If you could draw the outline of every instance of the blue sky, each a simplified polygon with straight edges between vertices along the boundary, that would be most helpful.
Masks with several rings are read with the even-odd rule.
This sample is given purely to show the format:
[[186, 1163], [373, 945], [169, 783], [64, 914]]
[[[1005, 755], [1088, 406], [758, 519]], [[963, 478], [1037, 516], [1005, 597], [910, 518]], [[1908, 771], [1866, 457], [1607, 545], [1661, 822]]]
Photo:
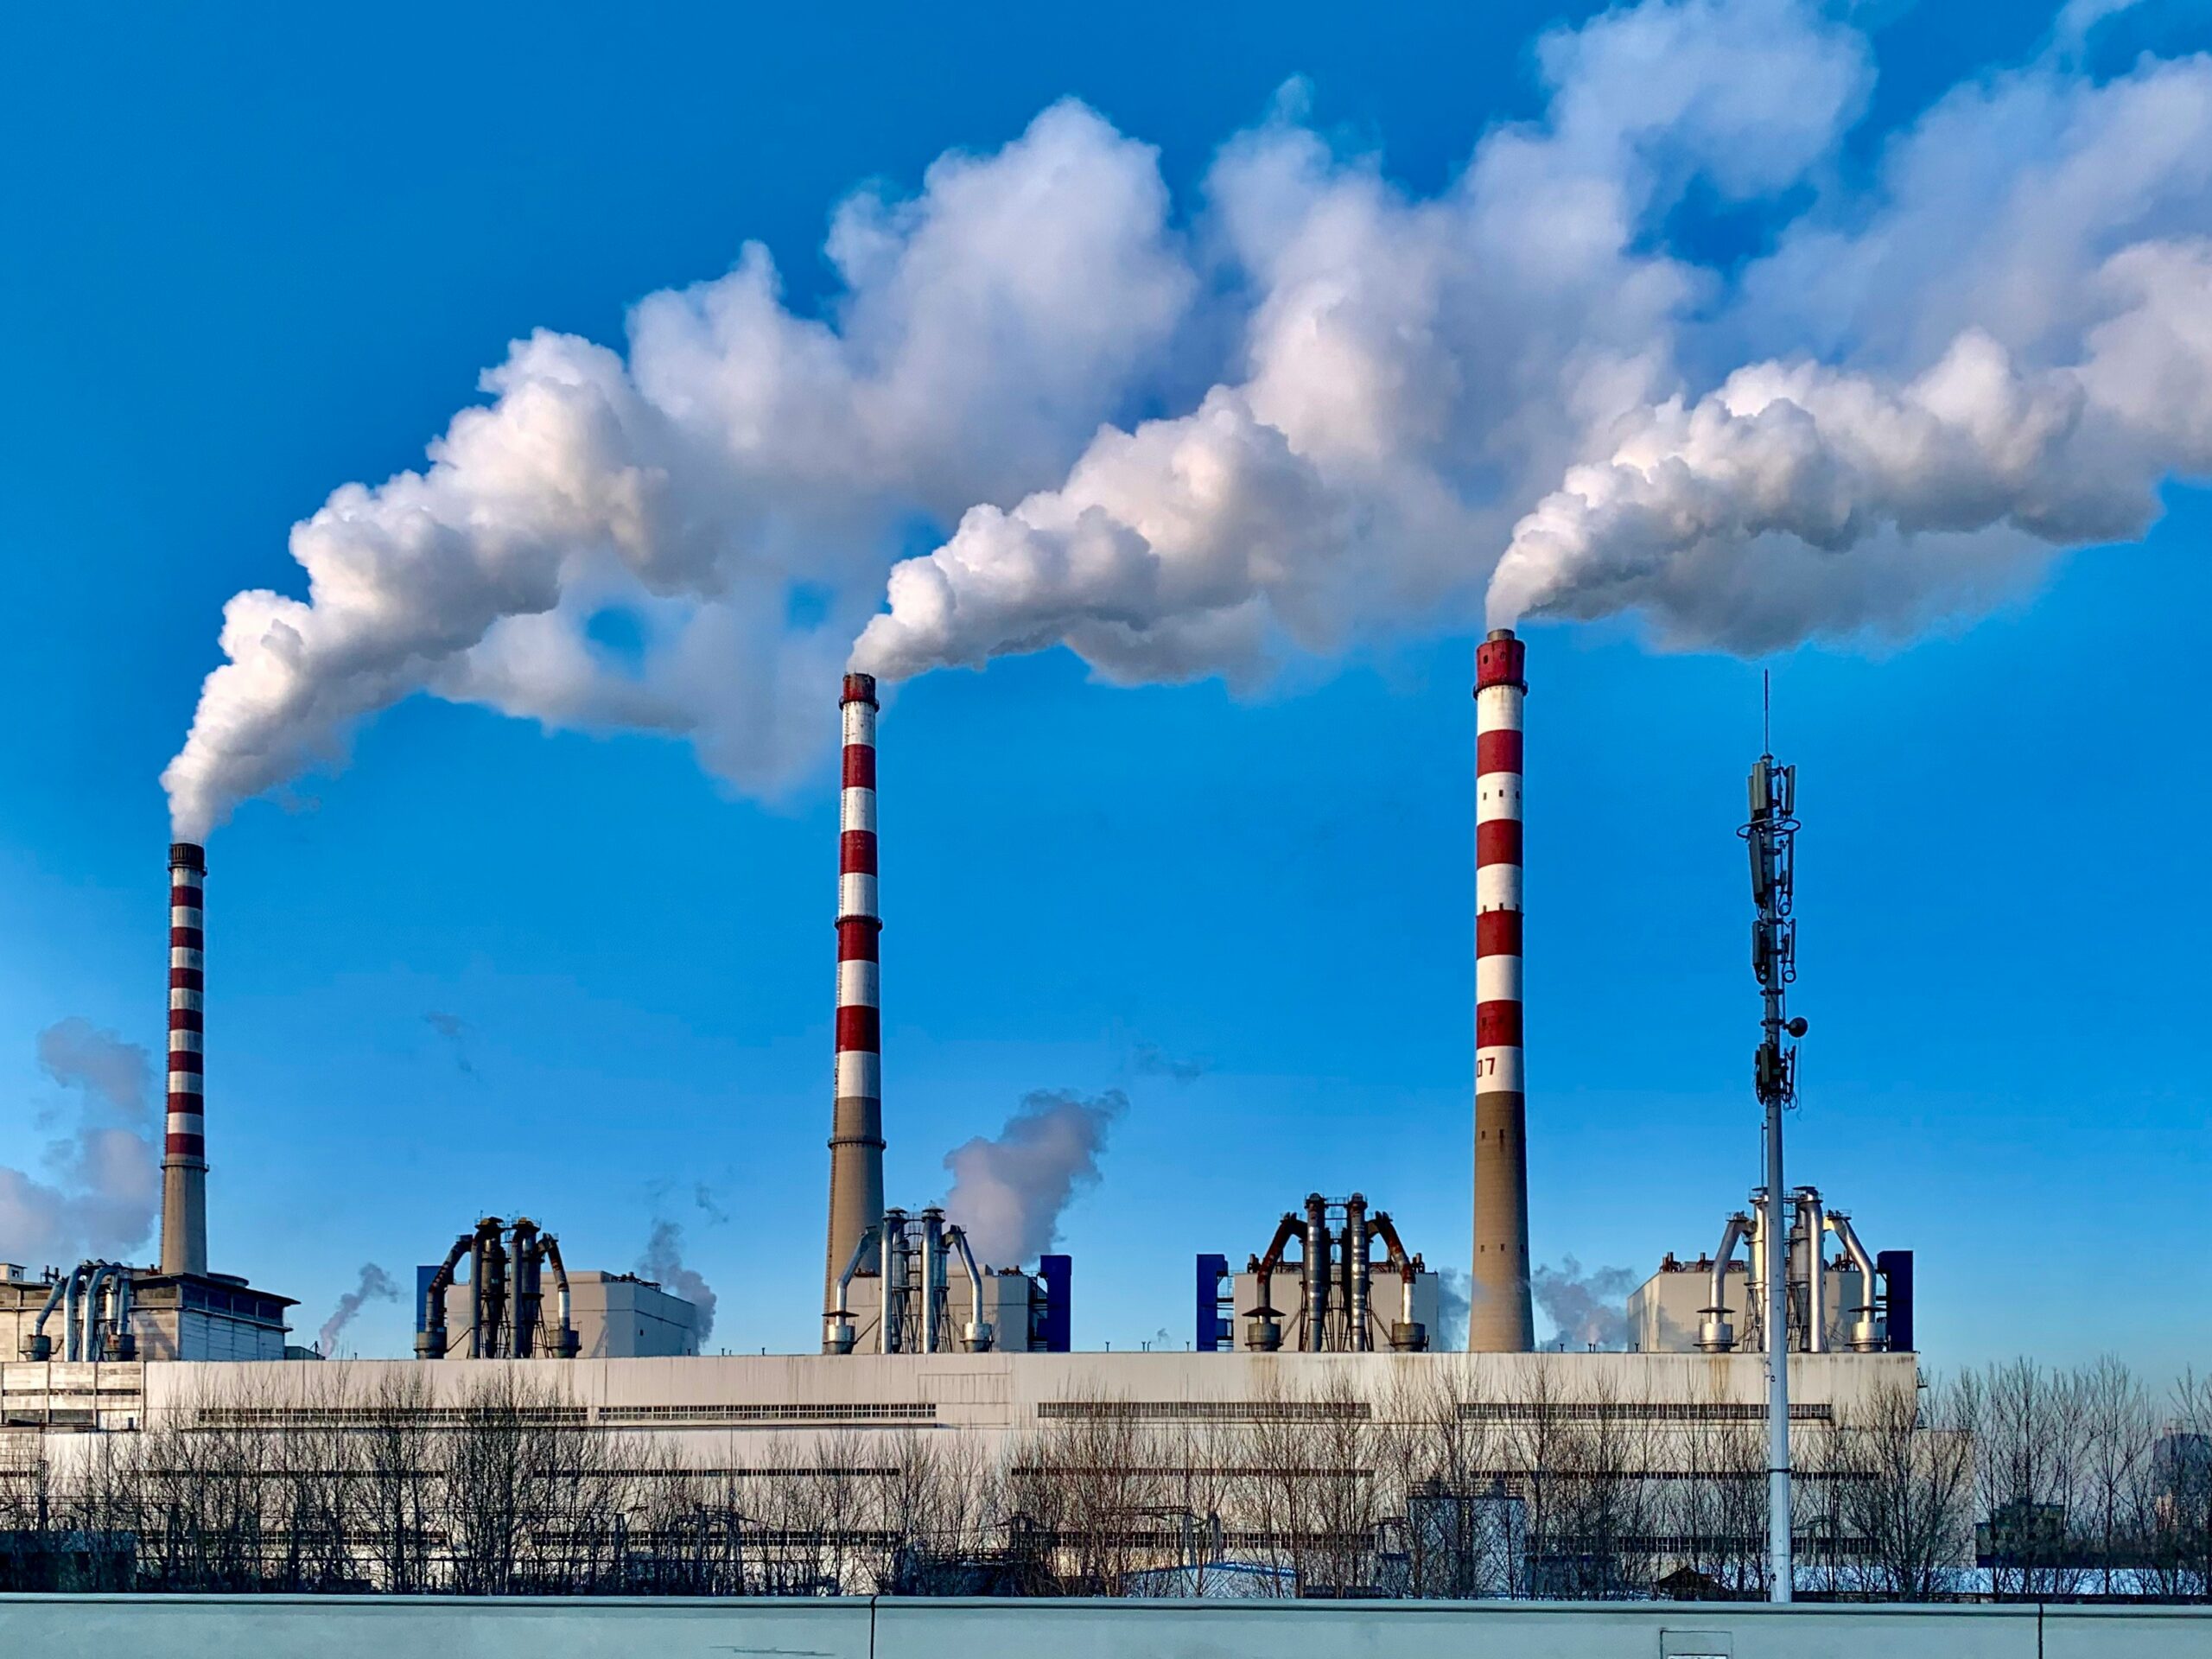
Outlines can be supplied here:
[[[33, 1173], [69, 1101], [37, 1063], [37, 1033], [71, 1015], [159, 1046], [165, 809], [156, 778], [188, 728], [225, 600], [241, 588], [302, 590], [283, 537], [339, 484], [412, 466], [511, 340], [543, 326], [614, 343], [639, 295], [720, 274], [748, 238], [768, 245], [802, 312], [834, 290], [820, 248], [830, 207], [865, 180], [906, 194], [946, 149], [992, 149], [1064, 95], [1154, 146], [1178, 203], [1293, 75], [1307, 79], [1311, 124], [1418, 194], [1442, 188], [1486, 128], [1541, 111], [1530, 42], [1585, 9], [1404, 7], [1379, 20], [1325, 6], [1130, 7], [1110, 11], [862, 8], [823, 21], [677, 8], [618, 25], [572, 10], [381, 11], [372, 22], [202, 8], [93, 35], [60, 16], [10, 19], [0, 198], [13, 396], [0, 405], [12, 642], [0, 665], [9, 727], [0, 844], [0, 1160]], [[1058, 649], [914, 680], [885, 712], [882, 753], [887, 1187], [914, 1204], [943, 1192], [942, 1156], [1040, 1089], [1128, 1091], [1097, 1185], [1067, 1212], [1081, 1346], [1186, 1338], [1192, 1254], [1245, 1255], [1309, 1188], [1363, 1189], [1434, 1263], [1465, 1265], [1470, 1136], [1471, 620], [1373, 636], [1266, 684], [1106, 685]], [[766, 802], [706, 775], [685, 746], [647, 734], [580, 734], [417, 696], [365, 725], [347, 766], [247, 805], [209, 843], [211, 1231], [214, 1264], [298, 1298], [310, 1332], [366, 1260], [404, 1274], [483, 1211], [538, 1216], [578, 1264], [627, 1269], [663, 1215], [721, 1294], [717, 1346], [810, 1347], [826, 1162], [835, 797], [823, 766]], [[2196, 1221], [2208, 1155], [2202, 836], [2209, 498], [2178, 482], [2143, 544], [2074, 551], [2037, 582], [1899, 641], [1812, 646], [1774, 656], [1777, 750], [1802, 767], [1800, 1010], [1812, 1020], [1792, 1163], [1853, 1213], [1870, 1247], [1918, 1250], [1923, 1342], [1938, 1364], [2118, 1351], [2159, 1374], [2212, 1358], [2212, 1296]], [[1624, 619], [1530, 628], [1529, 943], [1533, 1243], [1539, 1261], [1636, 1268], [1709, 1248], [1755, 1173], [1740, 776], [1758, 747], [1758, 665], [1716, 652], [1655, 652]], [[1878, 78], [1834, 165], [1848, 173], [1953, 84], [2047, 50], [2052, 7], [1862, 7]], [[2151, 4], [2104, 22], [2084, 51], [2088, 76], [2212, 47], [2201, 9]], [[1686, 207], [1663, 231], [1722, 271], [1764, 248], [1800, 201]], [[348, 1336], [366, 1354], [404, 1351], [405, 1311], [372, 1304]]]

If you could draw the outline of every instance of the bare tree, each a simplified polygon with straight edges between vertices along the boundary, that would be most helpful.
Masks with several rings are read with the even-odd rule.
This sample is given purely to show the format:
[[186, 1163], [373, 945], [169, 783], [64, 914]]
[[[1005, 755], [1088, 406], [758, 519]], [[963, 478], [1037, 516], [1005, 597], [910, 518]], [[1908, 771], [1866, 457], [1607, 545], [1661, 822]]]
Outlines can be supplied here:
[[1956, 1389], [1931, 1385], [1925, 1389], [1900, 1381], [1878, 1386], [1839, 1412], [1834, 1433], [1823, 1438], [1821, 1465], [1847, 1547], [1840, 1563], [1840, 1589], [1879, 1600], [1942, 1600], [1955, 1592], [1959, 1567], [1972, 1557], [1976, 1464], [1970, 1433], [1958, 1426]]
[[1961, 1378], [1957, 1398], [1962, 1423], [1974, 1440], [1977, 1483], [1993, 1592], [1999, 1597], [2062, 1598], [2076, 1592], [2086, 1576], [2074, 1534], [2078, 1520], [2074, 1505], [2085, 1451], [2084, 1392], [2081, 1381], [2024, 1359]]
[[2212, 1380], [2190, 1370], [2177, 1382], [2170, 1397], [2168, 1422], [2157, 1444], [2142, 1504], [2145, 1578], [2149, 1592], [2167, 1599], [2212, 1599]]

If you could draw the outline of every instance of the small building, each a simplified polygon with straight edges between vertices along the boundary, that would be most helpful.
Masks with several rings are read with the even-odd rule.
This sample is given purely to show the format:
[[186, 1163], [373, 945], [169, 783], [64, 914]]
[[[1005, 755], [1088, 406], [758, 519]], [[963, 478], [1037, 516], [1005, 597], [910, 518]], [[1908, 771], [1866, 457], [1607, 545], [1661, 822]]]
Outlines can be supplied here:
[[[1069, 1347], [1071, 1262], [1066, 1255], [1046, 1255], [1035, 1275], [1014, 1268], [978, 1270], [982, 1295], [979, 1312], [974, 1286], [964, 1271], [949, 1272], [938, 1286], [934, 1352], [956, 1352], [965, 1347], [971, 1324], [989, 1326], [988, 1350], [1003, 1352], [1065, 1352]], [[855, 1339], [853, 1352], [880, 1352], [881, 1278], [874, 1263], [850, 1281], [847, 1305]], [[918, 1298], [906, 1298], [897, 1320], [896, 1352], [920, 1352], [923, 1349]]]
[[[1682, 1261], [1669, 1253], [1655, 1273], [1630, 1294], [1626, 1306], [1628, 1340], [1633, 1351], [1653, 1353], [1690, 1353], [1699, 1351], [1700, 1325], [1711, 1302], [1712, 1258]], [[1863, 1301], [1861, 1276], [1844, 1258], [1827, 1264], [1824, 1313], [1828, 1350], [1846, 1350], [1855, 1310]], [[1740, 1338], [1759, 1328], [1759, 1313], [1750, 1306], [1752, 1278], [1743, 1260], [1730, 1262], [1724, 1274], [1724, 1299], [1729, 1324]], [[1792, 1348], [1802, 1351], [1807, 1308], [1803, 1281], [1792, 1281]]]
[[573, 1319], [582, 1357], [599, 1358], [696, 1356], [701, 1351], [698, 1306], [652, 1281], [632, 1274], [582, 1270], [571, 1276]]
[[[695, 1356], [700, 1352], [699, 1307], [655, 1281], [632, 1274], [579, 1270], [569, 1274], [571, 1324], [578, 1339], [578, 1357], [594, 1359]], [[473, 1294], [466, 1281], [448, 1285], [444, 1293], [448, 1334], [447, 1357], [466, 1357], [472, 1352]], [[556, 1351], [550, 1340], [539, 1340], [534, 1351], [550, 1357]], [[555, 1310], [548, 1306], [541, 1317], [551, 1317]]]
[[0, 1360], [105, 1361], [117, 1360], [270, 1361], [285, 1357], [288, 1311], [295, 1300], [256, 1289], [244, 1278], [228, 1274], [163, 1274], [154, 1268], [89, 1262], [64, 1273], [50, 1268], [35, 1279], [18, 1264], [0, 1263]]

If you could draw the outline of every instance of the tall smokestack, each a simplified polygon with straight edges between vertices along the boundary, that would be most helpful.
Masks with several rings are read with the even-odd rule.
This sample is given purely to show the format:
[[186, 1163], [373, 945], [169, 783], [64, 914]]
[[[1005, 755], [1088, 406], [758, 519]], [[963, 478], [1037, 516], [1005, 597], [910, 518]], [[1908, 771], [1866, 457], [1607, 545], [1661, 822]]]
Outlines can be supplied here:
[[844, 676], [841, 701], [843, 734], [841, 818], [835, 1088], [824, 1294], [824, 1310], [833, 1306], [837, 1280], [867, 1230], [881, 1220], [884, 1205], [880, 1042], [880, 988], [876, 806], [876, 682], [871, 675], [854, 673]]
[[1527, 1213], [1526, 1120], [1522, 1036], [1522, 732], [1525, 647], [1509, 628], [1492, 631], [1477, 652], [1477, 976], [1472, 1286], [1468, 1345], [1471, 1352], [1525, 1352], [1534, 1347]]
[[164, 1274], [207, 1273], [206, 1182], [203, 1048], [205, 849], [193, 842], [175, 842], [170, 846], [169, 1027], [160, 1268]]

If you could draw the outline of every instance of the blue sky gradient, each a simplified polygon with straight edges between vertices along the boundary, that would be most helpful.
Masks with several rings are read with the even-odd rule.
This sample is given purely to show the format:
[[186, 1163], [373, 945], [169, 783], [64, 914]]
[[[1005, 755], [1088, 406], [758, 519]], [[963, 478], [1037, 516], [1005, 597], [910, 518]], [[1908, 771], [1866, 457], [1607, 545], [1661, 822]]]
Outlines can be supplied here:
[[[830, 205], [868, 178], [909, 190], [940, 151], [998, 145], [1064, 94], [1154, 145], [1179, 194], [1294, 75], [1307, 77], [1313, 120], [1419, 191], [1441, 186], [1485, 127], [1538, 108], [1529, 47], [1557, 8], [1150, 7], [863, 9], [819, 19], [675, 7], [618, 23], [572, 9], [383, 10], [373, 22], [210, 7], [92, 32], [59, 13], [9, 20], [0, 270], [14, 395], [0, 404], [12, 645], [0, 663], [8, 734], [0, 823], [0, 1161], [35, 1172], [65, 1095], [36, 1061], [37, 1033], [73, 1014], [159, 1050], [166, 823], [157, 776], [188, 725], [224, 600], [241, 587], [298, 588], [283, 533], [340, 482], [411, 466], [510, 339], [542, 325], [614, 341], [637, 296], [723, 270], [747, 237], [769, 244], [802, 310], [828, 289], [819, 245]], [[481, 1211], [529, 1212], [560, 1232], [571, 1264], [628, 1269], [662, 1215], [721, 1295], [715, 1346], [810, 1348], [826, 1166], [836, 795], [827, 761], [785, 799], [745, 799], [661, 739], [576, 735], [417, 697], [366, 726], [346, 768], [248, 806], [210, 842], [209, 1142], [213, 1264], [297, 1298], [309, 1332], [367, 1260], [407, 1274]], [[1471, 965], [1471, 630], [1302, 665], [1269, 690], [1100, 685], [1062, 651], [924, 677], [898, 691], [881, 722], [887, 1190], [915, 1205], [943, 1193], [943, 1155], [1041, 1088], [1128, 1091], [1097, 1186], [1068, 1211], [1079, 1346], [1186, 1340], [1192, 1253], [1251, 1251], [1308, 1189], [1364, 1190], [1433, 1264], [1465, 1264]], [[1904, 645], [1803, 648], [1774, 659], [1777, 750], [1801, 766], [1801, 1010], [1810, 1019], [1792, 1168], [1852, 1211], [1870, 1247], [1917, 1250], [1923, 1344], [1936, 1364], [2119, 1351], [2158, 1374], [2212, 1360], [2212, 1285], [2201, 1242], [2212, 1055], [2202, 950], [2212, 913], [2202, 867], [2212, 497], [2178, 484], [2145, 543], [2069, 554], [2037, 591]], [[1710, 1248], [1756, 1173], [1741, 775], [1758, 749], [1759, 664], [1649, 650], [1618, 622], [1530, 630], [1529, 929], [1532, 1239], [1537, 1260], [1635, 1268]], [[1880, 73], [1848, 166], [1959, 79], [2045, 50], [2054, 7], [1897, 4], [1866, 10]], [[2092, 67], [2212, 48], [2201, 8], [2148, 4], [2099, 29]], [[1721, 264], [1762, 247], [1770, 222], [1689, 207], [1672, 232]], [[347, 1336], [364, 1354], [404, 1351], [406, 1311], [372, 1303]]]

